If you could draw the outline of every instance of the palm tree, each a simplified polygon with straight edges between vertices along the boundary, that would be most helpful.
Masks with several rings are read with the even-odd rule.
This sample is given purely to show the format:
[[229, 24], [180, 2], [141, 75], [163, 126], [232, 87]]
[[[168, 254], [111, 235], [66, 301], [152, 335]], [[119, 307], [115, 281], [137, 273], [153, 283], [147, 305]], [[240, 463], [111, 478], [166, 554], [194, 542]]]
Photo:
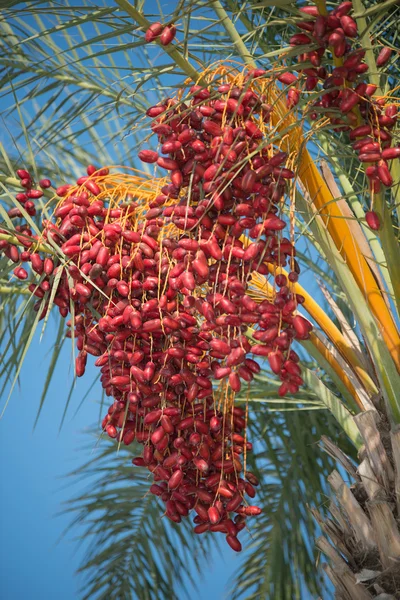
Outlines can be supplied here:
[[[400, 363], [400, 264], [399, 257], [400, 170], [395, 159], [390, 169], [394, 183], [380, 192], [370, 192], [364, 163], [360, 163], [345, 131], [338, 131], [320, 108], [309, 109], [319, 92], [302, 93], [299, 103], [288, 108], [284, 100], [287, 90], [275, 79], [283, 72], [299, 70], [299, 48], [287, 42], [306, 18], [299, 8], [317, 5], [320, 16], [340, 2], [290, 0], [177, 2], [169, 14], [161, 14], [155, 3], [132, 3], [127, 0], [93, 4], [23, 3], [10, 0], [3, 9], [0, 24], [4, 141], [0, 148], [2, 198], [0, 243], [5, 247], [22, 245], [11, 210], [21, 210], [34, 234], [40, 235], [42, 219], [50, 219], [52, 192], [37, 200], [37, 216], [28, 215], [13, 198], [21, 185], [15, 169], [28, 168], [37, 181], [46, 176], [62, 185], [79, 177], [87, 164], [132, 166], [140, 149], [154, 145], [145, 117], [146, 109], [167, 97], [176, 96], [180, 104], [192, 82], [205, 86], [222, 72], [236, 81], [243, 69], [264, 68], [267, 100], [277, 109], [272, 114], [273, 142], [288, 153], [296, 176], [283, 211], [290, 223], [304, 277], [293, 288], [305, 298], [301, 309], [315, 325], [310, 337], [299, 342], [304, 385], [299, 392], [281, 397], [267, 363], [246, 390], [236, 394], [235, 402], [248, 407], [248, 435], [255, 443], [255, 453], [247, 459], [262, 483], [257, 499], [263, 513], [252, 521], [246, 540], [244, 557], [229, 595], [233, 598], [276, 598], [283, 600], [331, 595], [331, 589], [317, 563], [320, 551], [329, 559], [323, 566], [339, 599], [400, 598], [400, 498], [400, 402], [398, 394]], [[86, 523], [93, 540], [82, 568], [88, 577], [82, 598], [169, 598], [175, 585], [185, 586], [188, 559], [193, 570], [187, 575], [192, 581], [215, 536], [194, 536], [187, 519], [178, 526], [159, 518], [161, 508], [155, 498], [147, 494], [147, 470], [139, 467], [132, 482], [130, 460], [139, 453], [134, 443], [115, 454], [115, 442], [104, 440], [100, 457], [84, 465], [74, 476], [95, 475], [97, 484], [68, 504], [76, 523]], [[36, 305], [25, 281], [13, 275], [15, 265], [10, 254], [0, 254], [1, 331], [3, 396], [7, 386], [14, 389], [46, 301], [51, 312], [57, 314], [53, 305], [60, 279], [55, 276], [43, 302]], [[398, 0], [351, 2], [358, 30], [356, 44], [364, 49], [369, 81], [385, 106], [398, 103]], [[146, 42], [144, 34], [151, 22], [177, 23], [177, 40], [167, 45]], [[58, 315], [58, 331], [39, 405], [38, 418], [65, 338], [65, 321]], [[256, 274], [249, 289], [258, 304], [276, 292], [265, 275]], [[133, 175], [134, 186], [154, 186], [152, 165], [141, 164], [142, 173]], [[372, 201], [381, 222], [374, 230], [364, 216]], [[375, 61], [383, 45], [395, 51], [382, 67]], [[315, 51], [315, 40], [302, 41], [302, 55]], [[52, 256], [58, 250], [47, 243], [38, 249]], [[394, 147], [399, 140], [396, 125], [391, 131]], [[327, 66], [335, 59], [328, 53]]]

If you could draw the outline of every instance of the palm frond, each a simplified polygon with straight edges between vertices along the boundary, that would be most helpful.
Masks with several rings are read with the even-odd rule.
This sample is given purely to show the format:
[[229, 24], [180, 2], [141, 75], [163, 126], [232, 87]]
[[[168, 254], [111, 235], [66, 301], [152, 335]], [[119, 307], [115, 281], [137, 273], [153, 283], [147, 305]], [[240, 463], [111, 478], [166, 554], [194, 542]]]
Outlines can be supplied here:
[[[306, 409], [290, 412], [272, 412], [253, 409], [249, 423], [251, 439], [256, 440], [255, 444], [257, 449], [251, 469], [262, 479], [257, 496], [257, 503], [264, 509], [260, 517], [251, 522], [248, 546], [231, 592], [233, 600], [247, 600], [259, 598], [287, 600], [320, 596], [327, 599], [331, 597], [331, 592], [316, 568], [318, 557], [310, 542], [318, 532], [318, 528], [309, 511], [308, 506], [325, 504], [327, 492], [326, 473], [331, 460], [318, 449], [317, 443], [322, 433], [337, 437], [339, 430], [332, 417], [326, 411], [311, 411]], [[349, 449], [350, 455], [355, 453]]]

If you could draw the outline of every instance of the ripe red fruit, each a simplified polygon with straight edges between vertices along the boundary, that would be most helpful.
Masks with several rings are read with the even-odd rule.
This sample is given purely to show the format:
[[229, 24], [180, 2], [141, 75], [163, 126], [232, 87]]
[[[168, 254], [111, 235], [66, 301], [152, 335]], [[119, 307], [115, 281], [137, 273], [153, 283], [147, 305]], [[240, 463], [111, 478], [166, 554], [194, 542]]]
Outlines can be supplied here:
[[40, 275], [43, 271], [43, 266], [44, 264], [41, 258], [38, 254], [35, 253], [31, 255], [31, 261], [32, 269]]
[[199, 534], [203, 533], [209, 530], [209, 526], [210, 527], [208, 523], [200, 523], [193, 529], [194, 533]]
[[389, 129], [393, 128], [396, 122], [396, 120], [387, 115], [380, 115], [378, 118], [378, 122], [381, 127], [385, 127]]
[[300, 315], [296, 315], [293, 319], [293, 326], [296, 332], [297, 339], [308, 339], [312, 326], [310, 322]]
[[370, 97], [374, 95], [374, 94], [377, 89], [377, 85], [373, 84], [367, 84], [365, 90], [365, 95]]
[[53, 260], [47, 257], [44, 260], [44, 271], [46, 274], [47, 275], [51, 275], [52, 271], [53, 273], [54, 265]]
[[92, 193], [94, 196], [98, 196], [100, 194], [101, 190], [100, 188], [95, 181], [91, 180], [86, 180], [84, 184], [84, 185], [88, 191]]
[[229, 376], [229, 382], [230, 386], [234, 392], [238, 393], [241, 389], [241, 384], [240, 379], [237, 373], [236, 372], [232, 372]]
[[226, 540], [228, 544], [234, 551], [239, 552], [242, 550], [242, 546], [240, 542], [237, 538], [236, 536], [231, 535], [227, 535], [226, 538]]
[[278, 395], [282, 397], [286, 396], [286, 395], [289, 391], [289, 383], [284, 381], [280, 386], [278, 390]]
[[117, 430], [114, 425], [110, 425], [106, 427], [106, 431], [110, 438], [116, 438], [118, 434]]
[[236, 510], [240, 505], [241, 504], [243, 499], [241, 494], [239, 493], [238, 493], [226, 504], [226, 508], [227, 512], [231, 512], [236, 511]]
[[279, 349], [278, 351], [272, 352], [269, 354], [268, 358], [271, 369], [275, 374], [279, 374], [282, 368], [283, 362], [283, 357], [282, 353]]
[[365, 162], [370, 163], [377, 162], [381, 159], [381, 155], [380, 152], [369, 152], [365, 153], [360, 153], [358, 158], [361, 162]]
[[157, 164], [161, 167], [171, 171], [180, 169], [178, 164], [175, 160], [163, 157], [158, 157], [157, 162]]
[[363, 145], [360, 149], [360, 153], [364, 153], [380, 151], [381, 149], [381, 147], [379, 143], [377, 142], [367, 142], [367, 143]]
[[275, 216], [272, 216], [267, 218], [264, 222], [264, 226], [266, 229], [270, 229], [275, 231], [279, 231], [285, 228], [286, 227], [286, 223], [282, 220]]
[[50, 187], [51, 187], [51, 181], [48, 179], [43, 179], [39, 181], [39, 185], [42, 189], [46, 189]]
[[314, 90], [318, 83], [318, 77], [308, 76], [306, 80], [306, 89], [307, 91], [311, 91]]
[[68, 190], [72, 187], [70, 184], [66, 184], [66, 185], [59, 186], [56, 190], [56, 194], [60, 197], [63, 197], [67, 195]]
[[27, 279], [28, 275], [27, 271], [23, 268], [22, 267], [18, 267], [13, 271], [16, 277], [22, 280], [23, 280]]
[[77, 377], [81, 377], [84, 373], [87, 359], [87, 353], [85, 352], [80, 352], [76, 358], [75, 361], [75, 369], [76, 375]]
[[21, 183], [20, 181], [21, 186], [27, 189], [30, 189], [32, 186], [32, 180], [29, 178], [31, 177], [29, 177], [21, 179]]
[[340, 58], [341, 57], [345, 54], [346, 48], [346, 42], [344, 36], [342, 39], [338, 39], [333, 43], [332, 44], [333, 51], [336, 57]]
[[358, 137], [363, 137], [372, 133], [372, 126], [368, 124], [364, 124], [366, 125], [360, 125], [353, 129], [350, 133], [350, 140], [354, 140]]
[[383, 47], [380, 52], [377, 58], [376, 63], [377, 67], [381, 67], [385, 65], [386, 65], [390, 58], [392, 53], [391, 49], [387, 47]]
[[132, 429], [127, 431], [126, 432], [123, 436], [123, 442], [125, 445], [129, 445], [134, 441], [135, 437], [135, 430]]
[[371, 177], [369, 180], [369, 187], [372, 192], [376, 194], [380, 192], [381, 188], [381, 180], [376, 177]]
[[340, 104], [340, 109], [343, 113], [347, 113], [353, 109], [360, 101], [360, 96], [354, 91], [350, 90], [346, 98], [343, 99]]
[[214, 338], [214, 339], [210, 341], [210, 346], [218, 352], [226, 356], [227, 355], [231, 352], [231, 348], [229, 344], [220, 339]]
[[193, 463], [198, 470], [203, 473], [207, 473], [209, 469], [209, 464], [203, 458], [199, 458], [195, 457], [194, 459], [193, 457]]
[[246, 506], [237, 511], [240, 514], [248, 516], [256, 516], [260, 515], [262, 511], [260, 507], [254, 506]]
[[333, 11], [335, 16], [340, 17], [344, 15], [346, 15], [351, 11], [353, 7], [353, 3], [349, 0], [343, 2]]
[[249, 170], [244, 176], [242, 180], [242, 190], [247, 193], [248, 193], [252, 192], [257, 180], [257, 175], [255, 171]]
[[205, 506], [199, 502], [198, 501], [194, 507], [194, 509], [199, 516], [203, 521], [207, 521], [208, 519], [208, 514], [207, 510]]
[[313, 27], [310, 31], [314, 31], [315, 36], [319, 38], [323, 37], [326, 31], [326, 27], [327, 23], [326, 17], [319, 15], [316, 19], [314, 26], [314, 27], [311, 22], [311, 27]]
[[166, 26], [161, 34], [160, 39], [160, 41], [163, 46], [167, 46], [168, 45], [172, 42], [175, 37], [176, 33], [176, 27], [173, 25], [169, 25], [171, 26]]
[[205, 254], [202, 250], [199, 250], [196, 255], [196, 257], [192, 264], [193, 269], [197, 274], [199, 277], [203, 278], [207, 278], [209, 273], [209, 269], [207, 261]]
[[344, 32], [348, 37], [353, 38], [357, 36], [357, 26], [354, 20], [350, 17], [346, 15], [345, 15], [340, 18], [340, 22], [341, 26], [342, 27]]
[[209, 521], [213, 524], [219, 523], [221, 516], [217, 508], [213, 506], [211, 506], [208, 510], [208, 515]]
[[158, 153], [154, 151], [150, 150], [143, 150], [138, 153], [138, 156], [143, 162], [148, 163], [154, 163], [157, 161], [158, 157]]
[[150, 43], [160, 36], [163, 31], [164, 27], [160, 22], [157, 22], [150, 25], [145, 34], [145, 38], [148, 43]]
[[217, 380], [223, 379], [231, 373], [231, 369], [228, 367], [217, 367], [214, 372], [214, 378]]
[[18, 169], [16, 173], [20, 179], [30, 179], [30, 174], [27, 170], [23, 169]]
[[390, 105], [385, 108], [385, 115], [390, 117], [393, 118], [397, 118], [398, 110], [398, 109], [397, 105], [393, 104]]
[[391, 187], [393, 184], [393, 179], [391, 175], [386, 162], [382, 161], [378, 164], [377, 169], [377, 174], [381, 182], [387, 187]]
[[300, 91], [294, 88], [290, 88], [287, 95], [287, 100], [286, 104], [288, 109], [292, 108], [297, 105], [300, 99]]
[[168, 485], [169, 489], [174, 489], [178, 488], [182, 481], [183, 477], [183, 472], [180, 470], [176, 470], [173, 474], [168, 481]]
[[379, 217], [375, 211], [368, 211], [365, 215], [366, 221], [368, 225], [371, 229], [376, 231], [380, 229], [380, 225], [381, 226]]
[[77, 283], [75, 288], [77, 293], [80, 295], [85, 297], [88, 298], [90, 297], [92, 293], [90, 288], [87, 286], [81, 283]]
[[299, 11], [311, 16], [317, 17], [319, 15], [319, 11], [317, 6], [305, 6], [307, 7], [303, 7], [299, 8]]
[[382, 153], [382, 158], [386, 160], [390, 160], [392, 159], [399, 158], [400, 156], [400, 147], [394, 147], [392, 148], [388, 148], [383, 150]]
[[308, 45], [311, 43], [311, 39], [308, 35], [301, 33], [297, 34], [295, 34], [290, 38], [289, 43], [291, 46], [304, 45]]
[[298, 79], [296, 75], [290, 72], [284, 72], [278, 76], [278, 81], [286, 85], [290, 85], [297, 81], [297, 79]]
[[28, 190], [26, 194], [27, 197], [33, 199], [38, 199], [42, 197], [43, 196], [43, 192], [40, 190]]
[[221, 421], [218, 417], [214, 416], [210, 419], [210, 427], [211, 431], [216, 432], [217, 432], [221, 429], [222, 423], [221, 425]]
[[88, 165], [87, 169], [86, 170], [88, 176], [90, 176], [94, 174], [97, 170], [97, 167], [93, 165]]

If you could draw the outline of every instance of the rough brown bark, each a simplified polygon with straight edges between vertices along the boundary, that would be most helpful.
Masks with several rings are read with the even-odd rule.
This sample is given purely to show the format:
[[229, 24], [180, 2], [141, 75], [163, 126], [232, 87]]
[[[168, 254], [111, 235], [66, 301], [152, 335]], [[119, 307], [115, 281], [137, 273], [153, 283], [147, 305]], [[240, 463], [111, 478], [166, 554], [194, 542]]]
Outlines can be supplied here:
[[[359, 454], [359, 464], [357, 469], [351, 460], [327, 438], [321, 439], [326, 451], [337, 460], [341, 474], [335, 470], [328, 478], [334, 497], [328, 509], [328, 515], [322, 516], [318, 509], [311, 510], [325, 535], [316, 540], [317, 546], [329, 561], [323, 566], [335, 587], [335, 599], [340, 600], [368, 600], [375, 598], [382, 600], [400, 599], [400, 428], [391, 431], [385, 418], [375, 410], [369, 410], [354, 417], [364, 442]], [[346, 471], [351, 483], [346, 483], [343, 478]]]

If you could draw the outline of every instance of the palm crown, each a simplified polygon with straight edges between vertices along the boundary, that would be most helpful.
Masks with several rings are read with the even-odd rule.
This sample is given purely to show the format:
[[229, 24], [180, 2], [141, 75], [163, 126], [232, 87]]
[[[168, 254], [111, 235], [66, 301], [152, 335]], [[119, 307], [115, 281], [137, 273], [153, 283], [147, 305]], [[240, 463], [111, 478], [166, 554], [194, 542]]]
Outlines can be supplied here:
[[[274, 185], [280, 196], [258, 214], [270, 221], [265, 235], [255, 219], [236, 245], [237, 262], [256, 252], [242, 279], [251, 316], [258, 306], [292, 302], [286, 326], [298, 343], [293, 356], [290, 344], [268, 348], [284, 328], [282, 317], [276, 332], [249, 317], [243, 330], [232, 319], [223, 329], [230, 300], [214, 315], [221, 330], [217, 335], [234, 353], [229, 326], [246, 335], [262, 370], [225, 355], [215, 343], [214, 386], [218, 417], [227, 428], [234, 400], [240, 424], [228, 425], [238, 437], [247, 429], [240, 453], [226, 436], [225, 460], [262, 481], [256, 498], [261, 514], [248, 520], [244, 557], [230, 592], [232, 598], [328, 597], [331, 590], [315, 564], [317, 556], [309, 542], [324, 530], [333, 545], [319, 537], [318, 546], [330, 559], [326, 569], [339, 598], [371, 598], [385, 592], [397, 598], [396, 562], [400, 556], [398, 500], [400, 457], [398, 388], [400, 363], [399, 327], [400, 275], [398, 239], [400, 174], [397, 157], [397, 2], [307, 3], [293, 1], [177, 3], [170, 14], [160, 14], [156, 6], [117, 0], [111, 5], [31, 5], [9, 2], [1, 18], [2, 72], [5, 132], [0, 159], [2, 164], [1, 245], [2, 391], [14, 389], [36, 330], [47, 328], [50, 311], [58, 315], [58, 327], [38, 412], [39, 416], [66, 332], [64, 317], [71, 316], [70, 338], [78, 345], [76, 375], [82, 376], [89, 352], [103, 368], [104, 341], [111, 313], [107, 312], [115, 285], [121, 302], [130, 295], [116, 261], [114, 287], [99, 288], [101, 270], [85, 272], [80, 258], [85, 246], [75, 249], [68, 211], [63, 213], [71, 195], [87, 194], [94, 227], [100, 223], [94, 203], [105, 202], [109, 231], [124, 220], [125, 242], [142, 245], [146, 219], [159, 228], [147, 243], [157, 240], [146, 266], [149, 286], [158, 239], [202, 238], [197, 212], [174, 213], [180, 192], [193, 207], [212, 194], [210, 229], [235, 226], [224, 191], [235, 177], [240, 179], [235, 207], [255, 203], [254, 185]], [[148, 495], [148, 461], [136, 457], [145, 439], [131, 426], [134, 400], [124, 406], [128, 393], [144, 393], [145, 380], [157, 385], [153, 370], [148, 379], [132, 360], [127, 385], [123, 368], [102, 376], [103, 389], [116, 400], [102, 424], [110, 439], [117, 437], [121, 452], [110, 461], [116, 442], [105, 440], [101, 456], [82, 467], [81, 474], [98, 474], [96, 487], [69, 502], [77, 522], [86, 521], [94, 538], [83, 566], [88, 578], [82, 597], [171, 598], [171, 587], [185, 585], [186, 561], [190, 559], [192, 579], [217, 534], [195, 535], [187, 518], [177, 525], [160, 516], [164, 512], [174, 522], [182, 519], [167, 503], [176, 500], [182, 471], [174, 470], [165, 487]], [[182, 122], [203, 106], [202, 120], [213, 115], [222, 102], [223, 126], [242, 127], [248, 150], [239, 149], [231, 161], [228, 153], [211, 175], [212, 162], [199, 170], [177, 158], [179, 137], [164, 138], [174, 120]], [[226, 259], [228, 273], [235, 242], [208, 256], [178, 285], [179, 294], [201, 298], [217, 290], [219, 269]], [[134, 331], [154, 331], [161, 338], [161, 324], [170, 328], [171, 348], [181, 343], [165, 313], [159, 326], [155, 314], [135, 328], [134, 317], [127, 317]], [[196, 137], [198, 157], [214, 135], [223, 148], [221, 128], [215, 122]], [[233, 493], [240, 494], [236, 526], [242, 523], [252, 502], [242, 498], [251, 477]], [[219, 525], [198, 512], [196, 534]], [[20, 252], [33, 252], [43, 264], [29, 257], [32, 273], [20, 267]], [[319, 514], [328, 503], [327, 478], [338, 500], [329, 505], [330, 518]], [[257, 98], [245, 117], [239, 111], [245, 93]], [[14, 198], [25, 178], [32, 202]], [[262, 235], [279, 240], [277, 252], [268, 254]], [[235, 487], [235, 477], [222, 465], [217, 472]], [[237, 533], [223, 530], [232, 548], [237, 549]], [[45, 177], [58, 184], [57, 194], [46, 184], [32, 185]], [[167, 437], [161, 428], [154, 450], [164, 457], [159, 446]], [[319, 38], [327, 33], [324, 56], [318, 53]], [[355, 483], [350, 490], [342, 478], [345, 470]], [[177, 255], [167, 256], [181, 278]], [[347, 59], [359, 70], [351, 81]], [[90, 162], [104, 168], [92, 167], [82, 179], [82, 168]], [[243, 209], [242, 218], [253, 218], [253, 206]], [[189, 413], [180, 405], [180, 429]], [[157, 141], [173, 145], [161, 154]], [[204, 380], [192, 394], [210, 389]], [[197, 462], [197, 478], [209, 468]], [[217, 368], [229, 369], [228, 384]], [[87, 217], [75, 214], [74, 228]], [[215, 184], [223, 170], [227, 184]], [[156, 206], [161, 193], [166, 210]], [[219, 498], [221, 515], [228, 502]], [[289, 222], [287, 238], [279, 232]], [[150, 36], [149, 26], [162, 23]], [[322, 438], [325, 454], [315, 443]], [[155, 222], [164, 213], [167, 224]], [[137, 464], [132, 482], [132, 457]], [[199, 317], [208, 321], [207, 307]], [[55, 223], [62, 235], [53, 235]]]

